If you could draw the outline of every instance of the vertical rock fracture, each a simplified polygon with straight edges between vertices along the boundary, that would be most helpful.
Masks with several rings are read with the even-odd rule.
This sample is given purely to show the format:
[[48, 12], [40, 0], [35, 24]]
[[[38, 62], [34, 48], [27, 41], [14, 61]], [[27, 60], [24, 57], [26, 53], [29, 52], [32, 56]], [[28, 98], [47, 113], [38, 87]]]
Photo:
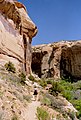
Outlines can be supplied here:
[[17, 70], [22, 70], [26, 71], [26, 74], [29, 74], [31, 71], [31, 61], [32, 57], [31, 52], [31, 43], [32, 39], [37, 33], [37, 28], [35, 24], [32, 21], [28, 15], [26, 9], [24, 5], [19, 2], [12, 0], [0, 0], [0, 63], [1, 63], [0, 65], [4, 65], [5, 63], [9, 61], [13, 62]]

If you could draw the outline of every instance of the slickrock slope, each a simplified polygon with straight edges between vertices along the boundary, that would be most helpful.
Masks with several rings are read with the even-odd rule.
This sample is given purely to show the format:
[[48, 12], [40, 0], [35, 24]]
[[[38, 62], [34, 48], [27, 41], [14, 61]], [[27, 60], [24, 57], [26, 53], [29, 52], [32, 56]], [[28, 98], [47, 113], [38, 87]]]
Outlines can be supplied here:
[[7, 71], [1, 71], [1, 68], [0, 70], [0, 120], [27, 120], [27, 118], [25, 118], [25, 117], [27, 113], [26, 111], [28, 110], [29, 101], [29, 99], [30, 101], [32, 96], [29, 94], [30, 90], [29, 86], [22, 86], [22, 84], [20, 82], [19, 77], [13, 74], [14, 73], [10, 74], [12, 73], [7, 73]]
[[37, 28], [30, 18], [29, 17], [26, 10], [25, 6], [19, 2], [18, 2], [14, 0], [0, 0], [0, 65], [3, 66], [6, 62], [11, 61], [15, 66], [17, 70], [24, 70], [28, 75], [31, 71], [31, 45], [32, 37], [34, 37], [35, 36], [37, 32]]
[[62, 77], [62, 76], [70, 78], [68, 77], [70, 77], [75, 80], [77, 80], [81, 79], [81, 42], [80, 40], [78, 41], [72, 41], [74, 42], [63, 41], [56, 43], [44, 45], [39, 45], [32, 48], [33, 50], [33, 56], [32, 65], [32, 69], [35, 73], [39, 75], [39, 77], [53, 77], [57, 79], [58, 78]]

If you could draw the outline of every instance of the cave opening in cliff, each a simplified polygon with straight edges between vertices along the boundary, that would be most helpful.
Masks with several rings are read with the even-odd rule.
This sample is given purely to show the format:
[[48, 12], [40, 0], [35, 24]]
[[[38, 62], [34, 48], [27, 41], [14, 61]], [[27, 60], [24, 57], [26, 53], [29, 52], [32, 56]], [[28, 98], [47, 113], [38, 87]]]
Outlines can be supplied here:
[[36, 74], [37, 75], [39, 75], [37, 76], [41, 78], [41, 54], [39, 53], [33, 53], [32, 56], [32, 65], [31, 63], [32, 72]]
[[72, 69], [71, 62], [70, 58], [66, 57], [65, 59], [64, 55], [65, 56], [63, 53], [64, 56], [61, 56], [60, 67], [60, 74], [61, 78], [67, 80], [65, 81], [73, 82], [74, 80], [72, 79], [74, 79], [71, 73], [72, 73]]
[[23, 39], [24, 49], [24, 68], [26, 72], [26, 55], [27, 43], [26, 37], [27, 36], [23, 35]]
[[36, 63], [31, 65], [32, 67], [32, 69], [33, 73], [34, 73], [40, 77], [41, 79], [41, 67], [39, 63]]

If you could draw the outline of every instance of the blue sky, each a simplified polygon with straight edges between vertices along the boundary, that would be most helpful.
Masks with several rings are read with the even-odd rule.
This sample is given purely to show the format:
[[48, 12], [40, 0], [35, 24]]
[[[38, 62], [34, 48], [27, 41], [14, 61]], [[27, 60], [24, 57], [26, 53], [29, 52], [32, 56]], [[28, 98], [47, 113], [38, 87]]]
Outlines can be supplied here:
[[38, 34], [33, 38], [32, 45], [43, 44], [49, 43], [56, 42], [63, 40], [77, 40], [81, 39], [81, 0], [17, 0], [23, 3], [26, 7], [29, 15], [36, 25], [37, 25], [38, 29]]

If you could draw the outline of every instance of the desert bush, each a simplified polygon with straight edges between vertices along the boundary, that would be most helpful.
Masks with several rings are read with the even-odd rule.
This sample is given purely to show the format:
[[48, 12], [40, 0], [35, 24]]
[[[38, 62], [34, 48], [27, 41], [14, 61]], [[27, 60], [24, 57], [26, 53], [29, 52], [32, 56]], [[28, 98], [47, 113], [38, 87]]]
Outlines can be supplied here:
[[77, 116], [79, 118], [81, 118], [81, 100], [72, 100], [70, 101], [78, 111]]
[[58, 95], [58, 91], [59, 92], [61, 93], [63, 91], [63, 87], [58, 83], [60, 82], [57, 82], [53, 81], [52, 86], [49, 90], [49, 93], [53, 95]]
[[[80, 120], [81, 114], [81, 81], [79, 81], [75, 83], [73, 83], [62, 80], [60, 83], [60, 84], [63, 88], [64, 90], [61, 92], [64, 97], [72, 103], [75, 108], [79, 111], [77, 114], [77, 115]], [[73, 114], [72, 115], [73, 117]]]
[[67, 82], [69, 82], [73, 83], [73, 80], [70, 76], [66, 77], [62, 76], [61, 79]]
[[72, 98], [72, 93], [73, 92], [69, 91], [66, 90], [62, 92], [63, 98], [64, 96], [67, 100], [71, 100]]
[[45, 88], [47, 86], [47, 82], [46, 81], [41, 79], [39, 84], [41, 84], [39, 85]]
[[66, 90], [71, 90], [69, 91], [73, 90], [73, 84], [72, 83], [67, 81], [62, 80], [58, 83]]
[[73, 90], [72, 93], [73, 100], [81, 100], [81, 90], [79, 89], [77, 90]]
[[46, 80], [47, 84], [52, 84], [52, 81], [54, 80], [48, 79]]
[[74, 83], [73, 84], [73, 89], [75, 90], [79, 90], [77, 89], [81, 90], [81, 80], [79, 81], [78, 81]]
[[21, 72], [19, 75], [20, 79], [20, 83], [25, 84], [26, 78], [26, 76], [24, 72]]
[[14, 73], [16, 72], [16, 68], [15, 68], [13, 63], [9, 61], [9, 62], [5, 64], [5, 67], [7, 71]]
[[45, 96], [44, 95], [41, 101], [42, 104], [47, 106], [51, 106], [51, 103], [50, 99]]
[[[74, 106], [79, 112], [78, 111], [77, 115], [80, 120], [81, 116], [81, 81], [79, 81], [75, 83], [68, 82], [68, 80], [64, 80], [64, 79], [58, 82], [53, 81], [52, 86], [49, 90], [49, 93], [52, 95], [54, 95], [52, 96], [49, 95], [48, 98], [49, 98], [51, 102], [51, 106], [52, 108], [56, 108], [59, 109], [62, 104], [63, 103], [58, 103], [60, 102], [56, 101], [55, 97], [52, 97], [55, 96], [57, 92], [58, 94], [58, 92], [62, 94], [64, 98], [65, 97], [69, 102], [71, 102]], [[74, 117], [74, 113], [71, 113], [70, 116], [73, 120]]]
[[38, 120], [50, 120], [49, 113], [41, 107], [39, 108], [38, 106], [37, 110], [37, 114]]
[[23, 101], [23, 96], [16, 91], [13, 92], [13, 93], [17, 99], [20, 99], [18, 100]]
[[62, 102], [64, 101], [60, 99], [56, 99], [58, 98], [54, 96], [49, 94], [46, 94], [46, 96], [49, 100], [50, 98], [51, 106], [53, 109], [58, 109], [59, 111], [62, 107], [63, 106], [67, 105], [64, 103], [66, 102]]
[[31, 100], [31, 96], [29, 95], [23, 95], [23, 97], [26, 101], [30, 102]]
[[29, 74], [31, 75], [27, 78], [33, 82], [37, 82], [36, 81], [33, 75]]

